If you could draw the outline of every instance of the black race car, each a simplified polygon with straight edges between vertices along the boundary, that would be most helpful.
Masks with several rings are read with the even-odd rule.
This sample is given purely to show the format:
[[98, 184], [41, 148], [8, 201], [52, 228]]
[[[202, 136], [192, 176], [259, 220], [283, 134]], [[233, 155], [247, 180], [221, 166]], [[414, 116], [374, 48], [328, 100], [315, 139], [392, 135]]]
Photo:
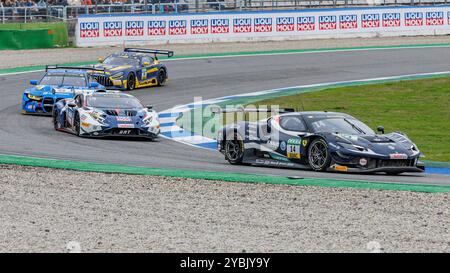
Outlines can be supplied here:
[[94, 71], [90, 74], [95, 78], [97, 82], [109, 89], [124, 90], [132, 90], [136, 88], [155, 86], [161, 86], [166, 83], [168, 76], [167, 67], [158, 60], [157, 55], [165, 55], [171, 58], [174, 54], [174, 51], [132, 48], [126, 48], [121, 52], [112, 54], [105, 59], [99, 58], [100, 64], [93, 66], [97, 69], [104, 69], [104, 72]]
[[382, 134], [377, 134], [364, 123], [347, 114], [332, 112], [295, 112], [291, 109], [285, 109], [277, 115], [255, 122], [242, 121], [223, 127], [218, 133], [217, 138], [219, 150], [231, 164], [244, 164], [305, 169], [311, 169], [317, 171], [361, 172], [383, 172], [391, 174], [398, 174], [404, 172], [422, 172], [425, 168], [419, 160], [421, 153], [417, 147], [405, 134], [398, 132], [384, 134], [384, 128], [380, 125], [377, 130]]

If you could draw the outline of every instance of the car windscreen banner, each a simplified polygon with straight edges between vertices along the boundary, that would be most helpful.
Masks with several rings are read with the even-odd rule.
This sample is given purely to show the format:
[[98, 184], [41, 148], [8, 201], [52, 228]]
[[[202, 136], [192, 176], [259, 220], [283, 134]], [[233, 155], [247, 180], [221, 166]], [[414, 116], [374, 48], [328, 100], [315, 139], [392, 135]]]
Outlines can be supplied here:
[[431, 6], [351, 8], [278, 11], [206, 13], [160, 14], [87, 15], [79, 17], [76, 26], [76, 42], [77, 46], [117, 45], [126, 42], [133, 42], [137, 44], [161, 44], [165, 43], [238, 41], [329, 38], [420, 35], [445, 35], [450, 34], [450, 5], [446, 6]]

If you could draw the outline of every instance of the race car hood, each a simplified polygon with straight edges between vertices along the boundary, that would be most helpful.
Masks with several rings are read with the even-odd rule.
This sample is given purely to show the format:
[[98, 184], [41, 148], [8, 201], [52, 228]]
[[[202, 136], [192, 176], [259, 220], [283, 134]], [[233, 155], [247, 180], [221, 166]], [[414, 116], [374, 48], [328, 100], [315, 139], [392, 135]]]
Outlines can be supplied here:
[[71, 97], [78, 93], [85, 92], [91, 90], [86, 87], [61, 86], [43, 85], [38, 85], [36, 86], [25, 90], [25, 94], [30, 94], [36, 96], [47, 96], [62, 97], [66, 98], [67, 97]]
[[380, 135], [366, 135], [360, 134], [356, 135], [340, 134], [330, 134], [333, 140], [332, 143], [336, 144], [339, 150], [354, 153], [373, 155], [381, 156], [396, 159], [405, 159], [417, 156], [420, 152], [411, 140], [408, 139], [405, 135], [398, 133], [390, 133], [392, 134]]
[[133, 68], [133, 66], [129, 65], [123, 65], [119, 66], [115, 65], [99, 64], [94, 67], [98, 69], [103, 69], [106, 71], [96, 71], [91, 74], [100, 74], [113, 75], [120, 72], [124, 72], [129, 70]]
[[150, 115], [153, 115], [144, 109], [129, 109], [125, 110], [121, 109], [108, 109], [100, 108], [102, 109], [94, 108], [84, 108], [85, 113], [96, 113], [93, 115], [99, 115], [104, 119], [104, 123], [108, 125], [108, 127], [121, 128], [138, 128], [144, 126], [144, 119]]

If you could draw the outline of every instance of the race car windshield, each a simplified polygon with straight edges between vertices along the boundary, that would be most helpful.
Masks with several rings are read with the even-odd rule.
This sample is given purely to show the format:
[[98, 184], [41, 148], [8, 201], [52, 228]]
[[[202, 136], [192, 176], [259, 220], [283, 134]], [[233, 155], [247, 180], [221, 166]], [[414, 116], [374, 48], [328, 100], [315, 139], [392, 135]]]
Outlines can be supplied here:
[[134, 98], [122, 97], [117, 97], [97, 96], [99, 97], [94, 96], [92, 97], [88, 97], [87, 102], [87, 106], [90, 107], [98, 108], [119, 109], [138, 109], [143, 108], [143, 105], [138, 100]]
[[40, 82], [40, 85], [55, 85], [59, 86], [62, 85], [63, 79], [63, 75], [45, 75]]
[[373, 130], [363, 123], [355, 119], [339, 118], [326, 118], [315, 121], [310, 124], [313, 132], [327, 132], [331, 133], [352, 134], [375, 134]]
[[83, 76], [69, 75], [45, 75], [40, 82], [41, 85], [46, 85], [65, 86], [69, 86], [86, 87], [87, 84], [85, 79]]
[[86, 87], [86, 81], [84, 77], [78, 76], [66, 76], [68, 75], [64, 76], [63, 83], [64, 86], [71, 86]]
[[103, 63], [105, 64], [112, 65], [126, 65], [137, 66], [139, 65], [139, 61], [137, 59], [124, 57], [107, 57], [109, 58], [105, 59]]

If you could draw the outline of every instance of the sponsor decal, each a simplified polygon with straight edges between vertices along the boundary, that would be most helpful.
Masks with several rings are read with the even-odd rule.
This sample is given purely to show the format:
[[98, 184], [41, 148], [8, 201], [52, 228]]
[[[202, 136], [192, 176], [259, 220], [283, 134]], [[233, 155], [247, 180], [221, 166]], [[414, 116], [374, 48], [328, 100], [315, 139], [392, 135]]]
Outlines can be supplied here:
[[116, 117], [117, 121], [120, 122], [130, 122], [132, 121], [130, 117], [124, 116], [120, 116]]
[[143, 36], [144, 34], [144, 21], [126, 21], [125, 24], [125, 35], [128, 36]]
[[353, 14], [354, 15], [340, 15], [339, 18], [339, 28], [342, 29], [356, 29], [358, 26], [357, 19], [357, 15]]
[[301, 140], [299, 139], [289, 139], [287, 143], [287, 157], [289, 158], [293, 158], [300, 159], [301, 155], [300, 154], [300, 146]]
[[302, 140], [302, 144], [305, 148], [307, 146], [308, 142], [308, 141], [309, 140], [306, 139]]
[[134, 128], [134, 124], [118, 124], [118, 128]]
[[295, 18], [293, 17], [279, 17], [277, 18], [276, 19], [276, 31], [279, 32], [285, 32], [294, 31], [295, 29]]
[[405, 26], [409, 27], [416, 26], [422, 26], [423, 24], [423, 13], [421, 12], [406, 12], [405, 14], [405, 18], [404, 20]]
[[257, 33], [264, 32], [272, 32], [272, 18], [255, 18], [254, 21], [254, 32], [259, 32]]
[[211, 32], [212, 34], [216, 34], [229, 33], [229, 19], [211, 19]]
[[195, 20], [191, 20], [190, 24], [191, 30], [191, 34], [208, 34], [209, 29], [208, 20], [206, 19], [193, 19]]
[[187, 21], [185, 20], [170, 20], [169, 23], [169, 35], [186, 35], [187, 33]]
[[248, 33], [252, 32], [252, 20], [249, 18], [235, 18], [237, 19], [233, 19], [233, 32], [236, 33]]
[[362, 28], [376, 28], [380, 27], [380, 15], [378, 14], [362, 14], [361, 18], [361, 22]]
[[382, 26], [385, 27], [400, 27], [401, 24], [400, 19], [400, 13], [383, 13], [382, 16]]
[[99, 22], [81, 22], [80, 25], [80, 37], [83, 38], [99, 37]]
[[280, 149], [283, 151], [285, 151], [287, 147], [286, 146], [286, 142], [284, 141], [283, 140], [280, 144]]
[[104, 22], [103, 25], [103, 36], [106, 37], [115, 37], [122, 36], [123, 34], [123, 29], [122, 22], [120, 21], [111, 21], [109, 22]]
[[390, 154], [390, 159], [407, 159], [407, 155], [406, 154], [402, 154], [396, 153], [394, 154]]
[[310, 31], [315, 30], [315, 17], [313, 16], [306, 16], [304, 17], [298, 17], [297, 20], [297, 30], [300, 31]]
[[151, 36], [161, 36], [166, 35], [166, 21], [148, 21], [148, 35]]
[[444, 12], [426, 12], [425, 15], [426, 21], [426, 25], [430, 26], [439, 25], [444, 25]]
[[337, 28], [336, 22], [337, 20], [335, 15], [331, 15], [327, 16], [319, 16], [318, 20], [319, 24], [319, 30], [333, 30]]

